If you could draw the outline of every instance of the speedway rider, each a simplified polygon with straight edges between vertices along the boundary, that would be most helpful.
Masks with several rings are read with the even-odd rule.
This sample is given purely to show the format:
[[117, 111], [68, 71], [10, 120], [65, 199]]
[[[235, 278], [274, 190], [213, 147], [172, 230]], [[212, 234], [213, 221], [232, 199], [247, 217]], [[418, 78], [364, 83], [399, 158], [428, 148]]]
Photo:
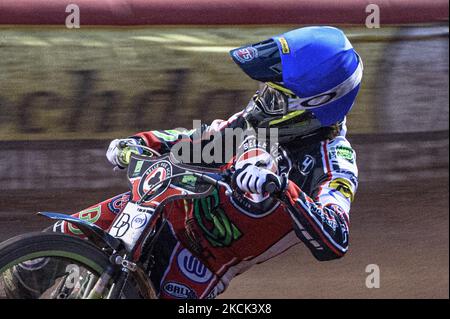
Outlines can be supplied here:
[[[196, 131], [157, 130], [139, 133], [124, 140], [151, 147], [162, 154], [169, 152], [178, 142], [192, 142], [194, 134], [208, 135], [221, 134], [228, 128], [277, 128], [280, 159], [275, 165], [245, 159], [239, 162], [239, 156], [253, 148], [248, 145], [236, 151], [233, 157], [218, 165], [224, 169], [235, 164], [233, 179], [237, 192], [231, 199], [225, 195], [223, 190], [218, 190], [207, 199], [195, 200], [187, 206], [184, 201], [174, 202], [170, 207], [169, 223], [155, 248], [151, 277], [160, 298], [213, 298], [225, 290], [232, 278], [256, 264], [272, 258], [298, 243], [303, 242], [318, 260], [323, 261], [340, 258], [347, 252], [349, 241], [349, 211], [358, 185], [355, 153], [346, 137], [345, 117], [352, 107], [359, 91], [363, 70], [362, 61], [342, 31], [332, 27], [305, 27], [288, 32], [259, 43], [231, 50], [230, 54], [235, 63], [251, 78], [263, 83], [262, 89], [257, 91], [246, 108], [226, 121], [216, 120], [210, 126], [205, 125]], [[112, 221], [129, 199], [129, 194], [125, 193], [95, 205], [74, 215], [83, 218], [94, 215], [88, 212], [100, 212], [92, 222], [105, 229], [111, 226]], [[120, 139], [116, 139], [108, 146], [107, 157], [112, 164], [123, 168], [127, 165]], [[64, 221], [54, 225], [54, 230], [80, 236], [79, 230]], [[264, 187], [270, 182], [276, 184], [280, 201], [267, 195]], [[257, 142], [254, 150], [261, 146]]]

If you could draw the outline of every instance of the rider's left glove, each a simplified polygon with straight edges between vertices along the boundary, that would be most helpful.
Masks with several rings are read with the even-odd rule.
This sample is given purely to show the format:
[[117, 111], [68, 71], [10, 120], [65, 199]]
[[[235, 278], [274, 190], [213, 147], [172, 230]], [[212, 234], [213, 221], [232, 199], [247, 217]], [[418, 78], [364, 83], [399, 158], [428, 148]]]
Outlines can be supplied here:
[[281, 177], [278, 176], [271, 171], [265, 168], [259, 167], [253, 164], [245, 164], [242, 168], [237, 170], [233, 175], [233, 179], [235, 184], [241, 191], [256, 194], [263, 194], [268, 192], [281, 191], [283, 187], [284, 183]]
[[111, 142], [108, 148], [106, 155], [107, 158], [110, 163], [119, 168], [123, 169], [129, 165], [130, 157], [132, 153], [138, 154], [142, 154], [141, 148], [137, 147], [133, 147], [133, 145], [140, 145], [139, 140], [132, 138], [128, 138], [126, 139], [116, 139]]

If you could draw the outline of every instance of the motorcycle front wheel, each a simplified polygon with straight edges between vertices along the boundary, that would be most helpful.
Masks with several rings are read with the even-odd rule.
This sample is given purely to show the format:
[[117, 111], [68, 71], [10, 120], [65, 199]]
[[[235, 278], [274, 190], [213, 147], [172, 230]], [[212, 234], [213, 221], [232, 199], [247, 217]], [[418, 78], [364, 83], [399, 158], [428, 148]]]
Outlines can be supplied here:
[[[91, 290], [99, 278], [110, 264], [108, 256], [94, 245], [86, 240], [60, 233], [44, 232], [37, 232], [17, 236], [0, 244], [0, 299], [84, 299], [89, 298]], [[119, 298], [130, 299], [139, 298], [140, 295], [134, 285], [127, 284]], [[106, 293], [102, 298], [108, 298]]]

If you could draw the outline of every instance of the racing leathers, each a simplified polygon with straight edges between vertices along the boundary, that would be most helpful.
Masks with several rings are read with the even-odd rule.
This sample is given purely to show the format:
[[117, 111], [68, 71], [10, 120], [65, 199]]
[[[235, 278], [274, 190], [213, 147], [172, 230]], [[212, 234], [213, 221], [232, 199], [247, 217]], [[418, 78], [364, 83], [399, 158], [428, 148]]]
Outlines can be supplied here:
[[[349, 211], [358, 185], [355, 153], [345, 136], [345, 122], [331, 138], [324, 132], [276, 146], [277, 166], [274, 170], [279, 174], [288, 172], [284, 189], [278, 200], [267, 194], [250, 194], [237, 191], [231, 198], [226, 195], [224, 190], [219, 188], [206, 198], [190, 200], [178, 200], [165, 207], [168, 223], [154, 248], [149, 265], [150, 276], [160, 298], [213, 298], [225, 290], [232, 278], [253, 266], [280, 254], [301, 241], [310, 249], [315, 258], [321, 261], [331, 260], [341, 257], [347, 252], [349, 239]], [[226, 121], [216, 120], [210, 125], [203, 125], [195, 130], [155, 130], [136, 134], [133, 138], [162, 154], [169, 152], [179, 143], [195, 144], [194, 134], [200, 134], [202, 147], [209, 137], [225, 134], [227, 128], [242, 128], [247, 124], [241, 112]], [[92, 222], [105, 229], [114, 229], [113, 220], [129, 200], [129, 193], [124, 193], [87, 209], [74, 215]], [[267, 145], [251, 139], [243, 140], [237, 152], [233, 152], [232, 157], [220, 163], [202, 163], [226, 169], [238, 162], [243, 157], [259, 156], [258, 150], [267, 149]], [[58, 222], [53, 229], [76, 235], [83, 235], [76, 227], [65, 222]]]

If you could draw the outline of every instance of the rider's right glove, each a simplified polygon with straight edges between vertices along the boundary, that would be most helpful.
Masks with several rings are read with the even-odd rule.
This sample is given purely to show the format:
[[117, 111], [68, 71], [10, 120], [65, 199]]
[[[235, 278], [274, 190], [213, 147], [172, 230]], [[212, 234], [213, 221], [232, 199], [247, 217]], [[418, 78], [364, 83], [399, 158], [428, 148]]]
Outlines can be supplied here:
[[131, 154], [134, 153], [138, 154], [142, 154], [142, 149], [138, 147], [133, 147], [133, 145], [140, 145], [139, 140], [132, 138], [125, 139], [116, 139], [111, 142], [109, 146], [107, 151], [106, 156], [109, 162], [118, 168], [123, 169], [128, 166], [130, 159]]

